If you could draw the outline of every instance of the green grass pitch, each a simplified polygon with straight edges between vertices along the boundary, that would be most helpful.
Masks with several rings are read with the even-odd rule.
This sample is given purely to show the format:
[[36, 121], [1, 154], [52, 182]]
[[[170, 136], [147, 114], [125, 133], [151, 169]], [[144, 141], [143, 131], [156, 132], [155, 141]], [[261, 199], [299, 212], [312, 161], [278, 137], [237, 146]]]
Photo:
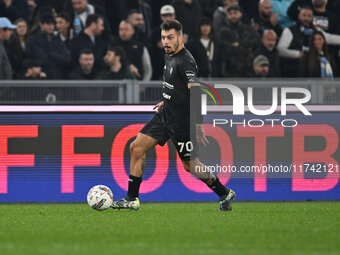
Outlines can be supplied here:
[[0, 255], [13, 254], [82, 254], [160, 254], [188, 255], [193, 254], [250, 254], [257, 255], [270, 254], [299, 255], [340, 254], [340, 202], [236, 202], [233, 206], [233, 212], [219, 212], [217, 203], [143, 203], [140, 211], [115, 211], [111, 209], [100, 212], [95, 211], [85, 204], [0, 204]]

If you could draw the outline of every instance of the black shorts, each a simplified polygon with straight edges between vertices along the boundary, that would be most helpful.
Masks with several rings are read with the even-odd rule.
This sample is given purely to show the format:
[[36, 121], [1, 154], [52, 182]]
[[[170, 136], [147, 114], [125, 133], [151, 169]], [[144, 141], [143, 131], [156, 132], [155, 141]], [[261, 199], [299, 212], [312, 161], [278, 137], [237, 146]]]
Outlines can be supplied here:
[[180, 158], [185, 161], [189, 161], [194, 159], [198, 156], [197, 149], [197, 144], [195, 132], [191, 132], [191, 134], [194, 139], [190, 139], [190, 125], [186, 125], [189, 127], [181, 127], [181, 129], [176, 130], [167, 125], [161, 113], [156, 113], [152, 119], [143, 127], [140, 133], [147, 135], [157, 140], [159, 145], [163, 146], [170, 138], [175, 146], [177, 151]]

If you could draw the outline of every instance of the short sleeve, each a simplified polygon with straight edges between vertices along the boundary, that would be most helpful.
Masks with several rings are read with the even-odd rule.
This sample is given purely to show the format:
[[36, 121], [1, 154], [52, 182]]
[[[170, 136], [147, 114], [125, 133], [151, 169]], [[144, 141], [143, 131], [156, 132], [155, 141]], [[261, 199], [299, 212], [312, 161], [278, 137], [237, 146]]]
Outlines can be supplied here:
[[193, 86], [199, 86], [198, 79], [198, 69], [194, 59], [193, 59], [189, 57], [185, 57], [187, 58], [183, 58], [183, 60], [180, 71], [181, 73], [181, 75], [184, 79], [189, 89]]

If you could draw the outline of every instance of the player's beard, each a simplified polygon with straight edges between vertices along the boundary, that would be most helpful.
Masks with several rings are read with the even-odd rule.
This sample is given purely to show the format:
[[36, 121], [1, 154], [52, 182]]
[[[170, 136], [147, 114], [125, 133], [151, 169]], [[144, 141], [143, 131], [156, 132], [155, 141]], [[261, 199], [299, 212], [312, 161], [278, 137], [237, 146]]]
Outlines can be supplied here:
[[172, 55], [176, 52], [179, 46], [179, 41], [178, 38], [176, 44], [174, 44], [173, 49], [172, 51], [166, 52], [167, 54], [171, 56]]

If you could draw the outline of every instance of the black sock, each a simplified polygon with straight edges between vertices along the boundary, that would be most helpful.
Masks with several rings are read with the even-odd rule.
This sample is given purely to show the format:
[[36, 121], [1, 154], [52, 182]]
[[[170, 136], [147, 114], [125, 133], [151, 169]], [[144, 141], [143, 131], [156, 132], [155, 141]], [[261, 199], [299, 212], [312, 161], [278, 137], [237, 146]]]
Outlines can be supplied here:
[[128, 188], [128, 192], [127, 194], [129, 198], [133, 200], [139, 196], [139, 191], [140, 185], [142, 181], [142, 179], [141, 177], [137, 177], [130, 175], [129, 178]]
[[219, 180], [219, 178], [215, 178], [217, 179], [210, 185], [207, 186], [216, 193], [220, 198], [222, 200], [227, 196], [230, 190], [224, 186], [223, 185]]

